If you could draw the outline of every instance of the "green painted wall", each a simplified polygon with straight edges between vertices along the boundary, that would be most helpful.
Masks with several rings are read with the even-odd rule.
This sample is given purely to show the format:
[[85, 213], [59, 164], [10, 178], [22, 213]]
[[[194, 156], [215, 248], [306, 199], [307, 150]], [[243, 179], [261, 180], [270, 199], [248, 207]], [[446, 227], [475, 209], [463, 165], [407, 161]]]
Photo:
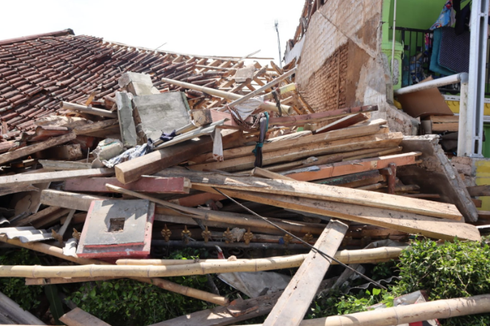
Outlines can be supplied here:
[[[421, 29], [429, 29], [439, 16], [446, 0], [397, 0], [397, 16], [396, 27], [403, 27]], [[393, 24], [393, 14], [394, 0], [385, 0], [383, 6], [383, 21], [385, 22], [383, 25], [383, 42], [391, 41], [392, 37], [392, 32], [391, 27]]]

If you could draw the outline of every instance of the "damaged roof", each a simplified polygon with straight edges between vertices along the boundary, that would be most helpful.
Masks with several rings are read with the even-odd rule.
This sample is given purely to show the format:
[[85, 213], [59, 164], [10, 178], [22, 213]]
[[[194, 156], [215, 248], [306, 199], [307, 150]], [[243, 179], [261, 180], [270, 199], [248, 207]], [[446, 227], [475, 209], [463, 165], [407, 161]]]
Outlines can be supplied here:
[[[111, 95], [119, 88], [118, 80], [123, 73], [127, 71], [150, 74], [155, 87], [161, 89], [165, 86], [161, 79], [163, 77], [185, 80], [197, 66], [201, 72], [208, 70], [207, 65], [218, 69], [222, 66], [229, 68], [240, 62], [239, 58], [227, 57], [223, 58], [176, 54], [129, 46], [107, 41], [93, 36], [75, 35], [71, 29], [67, 30], [0, 41], [0, 114], [3, 135], [12, 130], [27, 130], [34, 127], [34, 119], [57, 112], [60, 108], [60, 101], [66, 101], [77, 103], [85, 103], [91, 94], [96, 94], [92, 103], [111, 101]], [[207, 87], [213, 87], [212, 81]], [[214, 76], [203, 76], [209, 78]]]

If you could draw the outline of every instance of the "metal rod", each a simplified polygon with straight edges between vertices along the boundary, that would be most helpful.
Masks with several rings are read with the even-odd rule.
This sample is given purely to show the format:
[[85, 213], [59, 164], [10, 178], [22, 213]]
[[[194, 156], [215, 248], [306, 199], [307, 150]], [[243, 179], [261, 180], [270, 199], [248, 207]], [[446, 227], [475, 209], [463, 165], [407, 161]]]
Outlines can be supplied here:
[[426, 82], [420, 83], [399, 89], [394, 92], [395, 95], [401, 95], [427, 89], [444, 86], [457, 83], [466, 82], [468, 81], [468, 73], [460, 73], [453, 75]]

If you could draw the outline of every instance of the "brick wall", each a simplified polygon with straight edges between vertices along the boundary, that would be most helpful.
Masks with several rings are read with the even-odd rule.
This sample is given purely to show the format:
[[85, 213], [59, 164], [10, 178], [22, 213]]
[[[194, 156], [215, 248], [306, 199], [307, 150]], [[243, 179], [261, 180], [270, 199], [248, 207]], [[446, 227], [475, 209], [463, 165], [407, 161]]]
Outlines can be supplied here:
[[306, 34], [296, 77], [298, 88], [301, 93], [316, 112], [328, 111], [351, 106], [366, 105], [378, 105], [381, 111], [372, 116], [387, 119], [392, 130], [412, 134], [416, 123], [406, 114], [397, 110], [394, 106], [388, 103], [391, 96], [391, 82], [387, 68], [386, 59], [381, 52], [382, 0], [328, 0], [311, 18]]

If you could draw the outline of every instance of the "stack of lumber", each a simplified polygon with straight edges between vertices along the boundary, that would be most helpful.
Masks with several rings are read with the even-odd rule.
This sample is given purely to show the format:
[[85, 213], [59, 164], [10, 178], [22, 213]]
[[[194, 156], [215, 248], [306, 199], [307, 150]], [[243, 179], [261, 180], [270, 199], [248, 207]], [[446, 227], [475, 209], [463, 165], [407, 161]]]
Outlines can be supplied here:
[[[422, 168], [429, 162], [445, 166], [443, 159], [423, 149], [419, 150], [400, 133], [389, 131], [386, 120], [370, 118], [370, 113], [377, 110], [376, 106], [351, 107], [335, 111], [290, 115], [287, 107], [268, 109], [261, 105], [246, 121], [238, 121], [231, 111], [190, 105], [194, 123], [178, 131], [175, 138], [166, 143], [156, 143], [156, 148], [144, 155], [117, 164], [112, 168], [91, 166], [95, 158], [91, 153], [101, 139], [122, 137], [117, 113], [104, 109], [64, 102], [65, 114], [40, 123], [33, 133], [21, 137], [25, 143], [15, 149], [0, 155], [0, 164], [3, 168], [0, 183], [5, 207], [1, 209], [5, 223], [0, 230], [0, 241], [51, 255], [81, 265], [59, 266], [0, 266], [0, 277], [24, 277], [29, 284], [53, 284], [124, 278], [130, 278], [222, 306], [230, 305], [229, 298], [175, 284], [160, 277], [218, 273], [261, 271], [300, 267], [287, 288], [280, 292], [232, 304], [216, 317], [222, 326], [271, 312], [265, 323], [273, 326], [285, 319], [300, 322], [331, 263], [356, 264], [381, 262], [396, 258], [402, 249], [390, 247], [363, 249], [373, 241], [390, 239], [405, 243], [411, 235], [451, 241], [455, 238], [474, 241], [480, 239], [478, 228], [465, 222], [471, 214], [452, 202], [451, 195], [460, 195], [456, 179], [441, 172], [439, 182], [450, 188], [440, 192], [411, 180], [412, 168]], [[114, 207], [135, 197], [155, 204], [151, 243], [154, 248], [206, 247], [215, 256], [215, 246], [222, 248], [226, 255], [235, 254], [237, 261], [178, 262], [167, 260], [144, 259], [119, 261], [84, 258], [63, 254], [80, 237], [95, 201], [111, 200]], [[209, 134], [220, 132], [222, 137], [223, 159], [217, 161], [213, 152], [215, 141]], [[263, 110], [271, 112], [266, 128], [262, 131], [254, 121]], [[272, 85], [265, 85], [250, 94], [268, 96], [271, 87], [286, 80], [287, 72]], [[77, 310], [63, 318], [93, 318]], [[219, 105], [243, 99], [243, 94], [236, 98], [222, 98]], [[245, 259], [254, 248], [261, 250], [254, 260]], [[180, 83], [182, 91], [187, 85], [166, 78], [165, 86]], [[257, 148], [262, 152], [262, 166], [256, 164]], [[67, 146], [78, 145], [80, 156]], [[33, 154], [49, 149], [40, 159]], [[323, 252], [309, 250], [308, 243]], [[324, 255], [335, 256], [338, 261], [333, 262]], [[259, 139], [264, 139], [263, 145], [256, 146]], [[260, 308], [249, 309], [251, 303]], [[279, 97], [289, 96], [277, 91]]]

